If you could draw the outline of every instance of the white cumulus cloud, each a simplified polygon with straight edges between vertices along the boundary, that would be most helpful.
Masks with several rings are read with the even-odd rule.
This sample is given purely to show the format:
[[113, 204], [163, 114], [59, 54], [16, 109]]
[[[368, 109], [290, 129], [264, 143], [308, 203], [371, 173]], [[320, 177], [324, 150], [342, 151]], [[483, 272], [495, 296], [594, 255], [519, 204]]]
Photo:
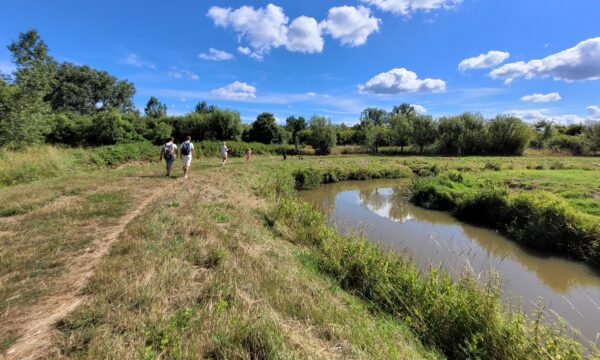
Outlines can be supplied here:
[[340, 40], [342, 44], [354, 47], [364, 45], [367, 41], [368, 36], [379, 30], [380, 19], [372, 16], [368, 8], [361, 6], [357, 7], [351, 6], [332, 7], [329, 11], [328, 16], [320, 25], [323, 31], [335, 38]]
[[424, 106], [416, 104], [411, 104], [411, 105], [417, 113], [422, 114], [426, 114], [428, 111]]
[[238, 34], [238, 41], [247, 43], [249, 46], [239, 46], [238, 51], [255, 59], [260, 60], [274, 48], [284, 46], [290, 51], [296, 52], [315, 53], [321, 52], [323, 48], [323, 40], [321, 36], [321, 30], [314, 18], [302, 16], [294, 20], [289, 25], [289, 19], [282, 8], [269, 3], [266, 7], [256, 9], [250, 6], [243, 6], [237, 9], [214, 6], [210, 8], [207, 16], [212, 19], [217, 26], [233, 29]]
[[598, 106], [589, 106], [587, 108], [589, 116], [594, 119], [600, 119], [600, 107]]
[[561, 115], [552, 114], [549, 109], [528, 109], [526, 110], [512, 110], [505, 112], [505, 114], [515, 116], [519, 118], [524, 121], [532, 123], [540, 120], [544, 120], [563, 125], [568, 125], [576, 123], [582, 123], [586, 121], [586, 118], [578, 115], [573, 114]]
[[474, 69], [491, 68], [499, 65], [510, 57], [510, 53], [501, 51], [496, 51], [492, 50], [485, 54], [481, 54], [475, 57], [465, 59], [459, 63], [459, 71], [465, 71], [470, 69]]
[[323, 51], [324, 41], [321, 35], [321, 30], [316, 20], [313, 18], [302, 16], [291, 22], [288, 31], [288, 38], [286, 43], [286, 47], [289, 51], [311, 53], [319, 53]]
[[237, 51], [244, 55], [248, 56], [256, 60], [261, 61], [263, 60], [264, 56], [255, 52], [253, 52], [251, 48], [239, 46]]
[[419, 79], [416, 73], [403, 68], [396, 68], [387, 72], [378, 74], [363, 85], [359, 85], [359, 91], [363, 93], [386, 94], [397, 94], [407, 92], [442, 92], [446, 90], [446, 82], [440, 79]]
[[559, 101], [562, 99], [560, 95], [561, 94], [554, 92], [556, 93], [542, 94], [536, 93], [531, 95], [527, 95], [522, 97], [521, 100], [527, 102], [543, 103]]
[[569, 82], [580, 80], [595, 80], [600, 79], [600, 37], [586, 40], [567, 50], [554, 54], [542, 59], [537, 59], [526, 62], [522, 61], [507, 64], [492, 71], [489, 75], [495, 79], [504, 79], [506, 84], [510, 84], [516, 78], [523, 77], [527, 79], [552, 77], [556, 80], [561, 80]]
[[237, 81], [233, 83], [221, 88], [213, 90], [212, 94], [218, 97], [231, 100], [245, 100], [252, 99], [256, 98], [256, 88], [253, 86], [243, 82]]
[[462, 0], [361, 0], [366, 3], [375, 6], [381, 10], [400, 15], [408, 15], [413, 12], [421, 10], [426, 11], [430, 11], [440, 9], [448, 9], [456, 7], [462, 3]]
[[215, 61], [224, 61], [231, 60], [235, 57], [233, 55], [224, 51], [212, 48], [210, 48], [208, 52], [209, 53], [202, 53], [198, 55], [199, 58], [204, 60]]
[[183, 79], [198, 80], [199, 76], [193, 72], [189, 70], [181, 69], [176, 68], [178, 67], [172, 67], [171, 70], [167, 74], [169, 77], [177, 79]]

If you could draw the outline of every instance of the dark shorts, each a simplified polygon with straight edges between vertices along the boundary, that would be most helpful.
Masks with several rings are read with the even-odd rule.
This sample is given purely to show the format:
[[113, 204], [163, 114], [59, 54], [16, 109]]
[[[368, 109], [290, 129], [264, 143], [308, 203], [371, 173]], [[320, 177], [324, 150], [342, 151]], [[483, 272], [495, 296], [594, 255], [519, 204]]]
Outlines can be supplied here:
[[175, 157], [170, 157], [172, 158], [165, 158], [166, 164], [166, 165], [168, 168], [172, 167], [173, 164], [175, 160]]

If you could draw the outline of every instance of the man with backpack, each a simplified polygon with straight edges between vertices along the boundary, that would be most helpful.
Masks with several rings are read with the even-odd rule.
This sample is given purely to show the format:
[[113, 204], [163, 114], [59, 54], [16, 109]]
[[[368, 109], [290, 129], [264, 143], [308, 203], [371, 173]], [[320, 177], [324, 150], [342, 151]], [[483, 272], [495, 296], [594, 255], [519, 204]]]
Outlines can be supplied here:
[[175, 160], [177, 153], [177, 146], [174, 142], [174, 138], [171, 138], [170, 141], [163, 145], [161, 149], [160, 158], [161, 162], [164, 157], [166, 164], [166, 177], [170, 177], [172, 166]]
[[193, 153], [195, 157], [195, 151], [193, 143], [191, 141], [191, 137], [187, 135], [187, 140], [181, 144], [180, 152], [183, 165], [184, 178], [187, 179], [191, 164], [192, 158]]

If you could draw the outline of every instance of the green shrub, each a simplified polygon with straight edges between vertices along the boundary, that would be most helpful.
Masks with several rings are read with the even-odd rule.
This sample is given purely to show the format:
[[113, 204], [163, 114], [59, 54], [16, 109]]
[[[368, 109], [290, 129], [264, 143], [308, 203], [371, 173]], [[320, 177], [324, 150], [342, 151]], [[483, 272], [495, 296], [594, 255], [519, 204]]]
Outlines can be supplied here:
[[453, 210], [456, 206], [456, 195], [451, 189], [440, 184], [435, 180], [426, 180], [424, 181], [417, 181], [412, 184], [410, 188], [410, 200], [417, 205], [430, 209], [435, 209], [448, 211]]
[[554, 151], [566, 152], [575, 155], [584, 155], [588, 153], [588, 147], [584, 137], [580, 136], [558, 135], [551, 138], [548, 143], [548, 148]]
[[318, 170], [313, 168], [305, 168], [307, 169], [298, 170], [293, 174], [295, 179], [295, 188], [298, 190], [307, 190], [316, 188], [321, 185], [323, 181], [323, 177], [322, 173]]
[[508, 206], [508, 189], [500, 186], [491, 186], [476, 192], [462, 199], [456, 209], [456, 214], [460, 217], [470, 221], [488, 225], [498, 228], [503, 228], [508, 220], [507, 214]]
[[510, 218], [506, 224], [506, 230], [511, 237], [520, 242], [537, 249], [554, 251], [573, 258], [588, 260], [593, 260], [597, 257], [600, 240], [600, 231], [599, 226], [591, 216], [587, 216], [576, 211], [566, 201], [551, 193], [540, 191], [533, 191], [526, 193], [520, 193], [511, 197], [508, 210]]

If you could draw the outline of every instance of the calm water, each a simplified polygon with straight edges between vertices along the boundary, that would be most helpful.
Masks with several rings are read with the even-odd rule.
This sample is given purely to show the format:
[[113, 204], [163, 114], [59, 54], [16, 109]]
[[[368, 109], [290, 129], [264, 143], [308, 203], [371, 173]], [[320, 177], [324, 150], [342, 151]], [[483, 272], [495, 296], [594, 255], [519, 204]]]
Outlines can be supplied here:
[[299, 197], [312, 203], [327, 214], [342, 233], [359, 232], [384, 247], [407, 254], [425, 271], [431, 265], [440, 266], [457, 277], [467, 271], [479, 276], [486, 276], [490, 269], [501, 275], [503, 295], [506, 302], [521, 304], [525, 310], [531, 312], [543, 301], [545, 312], [551, 317], [558, 313], [568, 324], [580, 331], [585, 339], [600, 344], [600, 272], [580, 263], [525, 249], [494, 231], [464, 223], [445, 212], [427, 210], [411, 205], [405, 197], [404, 188], [406, 182], [396, 180], [386, 181], [348, 182], [324, 186], [316, 190], [301, 192]]

